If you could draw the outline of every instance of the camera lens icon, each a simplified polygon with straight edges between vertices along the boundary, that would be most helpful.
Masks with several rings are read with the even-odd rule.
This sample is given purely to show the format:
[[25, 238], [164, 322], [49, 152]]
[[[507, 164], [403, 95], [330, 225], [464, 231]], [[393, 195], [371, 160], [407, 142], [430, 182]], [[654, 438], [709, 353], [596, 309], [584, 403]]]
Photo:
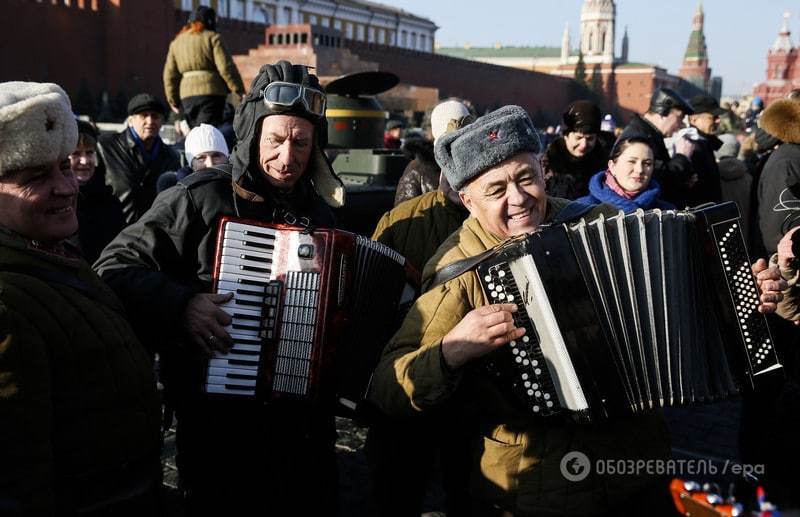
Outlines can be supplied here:
[[560, 469], [563, 476], [568, 480], [574, 482], [582, 481], [584, 479], [588, 476], [591, 470], [591, 463], [587, 455], [579, 451], [571, 451], [564, 455], [560, 463]]

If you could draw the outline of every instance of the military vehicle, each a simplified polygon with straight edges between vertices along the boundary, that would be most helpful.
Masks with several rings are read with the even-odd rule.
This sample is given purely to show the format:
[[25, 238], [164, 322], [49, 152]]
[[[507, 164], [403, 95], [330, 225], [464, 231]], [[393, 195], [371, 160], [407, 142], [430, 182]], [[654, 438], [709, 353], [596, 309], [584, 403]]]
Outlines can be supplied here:
[[325, 88], [328, 95], [326, 114], [328, 125], [328, 146], [326, 150], [332, 161], [333, 168], [345, 184], [347, 193], [346, 206], [337, 213], [343, 228], [370, 236], [381, 214], [392, 208], [397, 183], [409, 161], [400, 150], [383, 149], [383, 134], [389, 114], [375, 96], [391, 89], [399, 83], [399, 79], [394, 73], [371, 71], [344, 75], [329, 83]]

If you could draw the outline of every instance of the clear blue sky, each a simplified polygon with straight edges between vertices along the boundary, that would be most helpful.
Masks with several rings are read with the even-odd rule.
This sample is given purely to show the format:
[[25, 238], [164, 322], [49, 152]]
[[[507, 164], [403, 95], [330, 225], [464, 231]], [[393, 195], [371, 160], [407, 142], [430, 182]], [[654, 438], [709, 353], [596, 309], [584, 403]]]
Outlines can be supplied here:
[[[396, 0], [391, 4], [431, 19], [441, 28], [437, 31], [437, 39], [444, 46], [470, 44], [474, 46], [489, 46], [498, 42], [504, 45], [560, 46], [565, 22], [569, 22], [573, 48], [577, 47], [582, 0]], [[791, 11], [790, 28], [795, 45], [800, 31], [800, 2], [787, 0], [704, 0], [705, 30], [712, 73], [723, 77], [723, 91], [724, 95], [749, 93], [753, 85], [765, 79], [766, 53], [776, 38], [785, 10]], [[616, 52], [619, 53], [622, 33], [627, 24], [630, 41], [629, 60], [650, 63], [664, 67], [672, 73], [677, 73], [688, 41], [697, 0], [617, 0]]]

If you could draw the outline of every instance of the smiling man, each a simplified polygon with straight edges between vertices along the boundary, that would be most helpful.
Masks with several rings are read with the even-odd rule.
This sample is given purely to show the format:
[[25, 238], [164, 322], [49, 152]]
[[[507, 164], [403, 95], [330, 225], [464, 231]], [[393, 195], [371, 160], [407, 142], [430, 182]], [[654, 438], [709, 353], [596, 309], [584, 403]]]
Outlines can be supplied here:
[[78, 230], [76, 211], [79, 184], [68, 160], [78, 141], [78, 130], [66, 93], [56, 84], [17, 82], [0, 83], [0, 423], [0, 516], [43, 515], [128, 516], [157, 515], [160, 480], [160, 412], [151, 362], [125, 317], [121, 303], [66, 240]]
[[227, 164], [200, 169], [160, 194], [151, 209], [136, 223], [125, 229], [107, 248], [94, 266], [126, 303], [137, 330], [161, 353], [166, 391], [177, 412], [178, 467], [186, 493], [187, 515], [335, 515], [337, 483], [334, 443], [336, 437], [333, 416], [325, 407], [314, 412], [296, 405], [267, 405], [253, 399], [236, 401], [213, 399], [202, 393], [205, 359], [213, 352], [227, 352], [233, 343], [225, 328], [232, 320], [220, 306], [230, 300], [228, 296], [211, 294], [218, 225], [221, 216], [234, 216], [259, 221], [281, 223], [304, 222], [308, 225], [329, 228], [336, 224], [331, 208], [343, 205], [344, 189], [322, 153], [320, 141], [324, 124], [325, 96], [316, 77], [304, 67], [283, 61], [263, 67], [237, 111], [234, 123], [238, 143]]
[[567, 481], [558, 466], [567, 451], [581, 450], [592, 458], [641, 459], [667, 458], [669, 454], [668, 434], [663, 417], [659, 413], [615, 420], [593, 426], [581, 426], [565, 420], [540, 420], [519, 409], [483, 369], [479, 359], [525, 333], [512, 324], [513, 305], [488, 305], [474, 273], [470, 272], [432, 286], [436, 273], [461, 259], [476, 256], [513, 236], [534, 231], [542, 224], [581, 213], [589, 218], [617, 211], [607, 205], [576, 211], [577, 204], [546, 196], [539, 158], [540, 146], [535, 129], [523, 108], [508, 105], [437, 141], [435, 152], [439, 164], [471, 215], [427, 263], [423, 275], [423, 289], [428, 289], [416, 302], [403, 324], [387, 346], [374, 375], [372, 397], [382, 410], [396, 418], [431, 411], [451, 411], [456, 415], [449, 443], [471, 443], [473, 450], [447, 456], [469, 462], [461, 470], [470, 495], [472, 515], [555, 515], [604, 514], [610, 511], [622, 516], [630, 505], [649, 515], [659, 515], [658, 508], [671, 509], [666, 485], [645, 476], [605, 478], [592, 474], [580, 482]]

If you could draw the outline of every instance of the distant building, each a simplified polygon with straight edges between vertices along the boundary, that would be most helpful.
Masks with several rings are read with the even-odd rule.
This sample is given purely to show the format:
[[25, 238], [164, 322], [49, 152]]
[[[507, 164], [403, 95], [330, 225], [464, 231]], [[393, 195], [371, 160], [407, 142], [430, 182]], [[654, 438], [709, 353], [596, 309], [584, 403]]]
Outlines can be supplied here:
[[766, 80], [754, 87], [753, 95], [760, 96], [767, 105], [772, 101], [783, 97], [795, 88], [800, 88], [800, 69], [798, 69], [798, 49], [793, 44], [790, 36], [789, 23], [790, 13], [784, 13], [784, 19], [777, 38], [767, 53], [767, 59]]
[[422, 51], [432, 52], [435, 44], [435, 33], [438, 28], [432, 21], [400, 9], [369, 1], [356, 0], [245, 0], [177, 0], [176, 7], [190, 13], [198, 4], [209, 5], [215, 8], [220, 18], [272, 25], [306, 24], [339, 30], [345, 38], [350, 40], [387, 45]]
[[[620, 54], [615, 53], [616, 7], [614, 0], [585, 0], [581, 12], [581, 21], [578, 50], [574, 51], [571, 46], [570, 27], [566, 25], [563, 33], [561, 47], [504, 47], [498, 44], [493, 47], [459, 47], [437, 48], [436, 52], [444, 55], [540, 72], [582, 80], [605, 104], [606, 110], [625, 120], [631, 113], [640, 113], [646, 111], [653, 90], [663, 87], [671, 87], [690, 97], [711, 85], [697, 86], [677, 76], [672, 75], [662, 68], [654, 65], [628, 62], [630, 43], [626, 27], [621, 42]], [[576, 77], [581, 66], [584, 71], [584, 77]], [[701, 19], [700, 34], [705, 48]]]
[[719, 76], [712, 78], [709, 63], [707, 47], [704, 31], [704, 14], [701, 1], [693, 17], [692, 30], [682, 64], [678, 75], [682, 78], [719, 99], [721, 94], [722, 80]]

